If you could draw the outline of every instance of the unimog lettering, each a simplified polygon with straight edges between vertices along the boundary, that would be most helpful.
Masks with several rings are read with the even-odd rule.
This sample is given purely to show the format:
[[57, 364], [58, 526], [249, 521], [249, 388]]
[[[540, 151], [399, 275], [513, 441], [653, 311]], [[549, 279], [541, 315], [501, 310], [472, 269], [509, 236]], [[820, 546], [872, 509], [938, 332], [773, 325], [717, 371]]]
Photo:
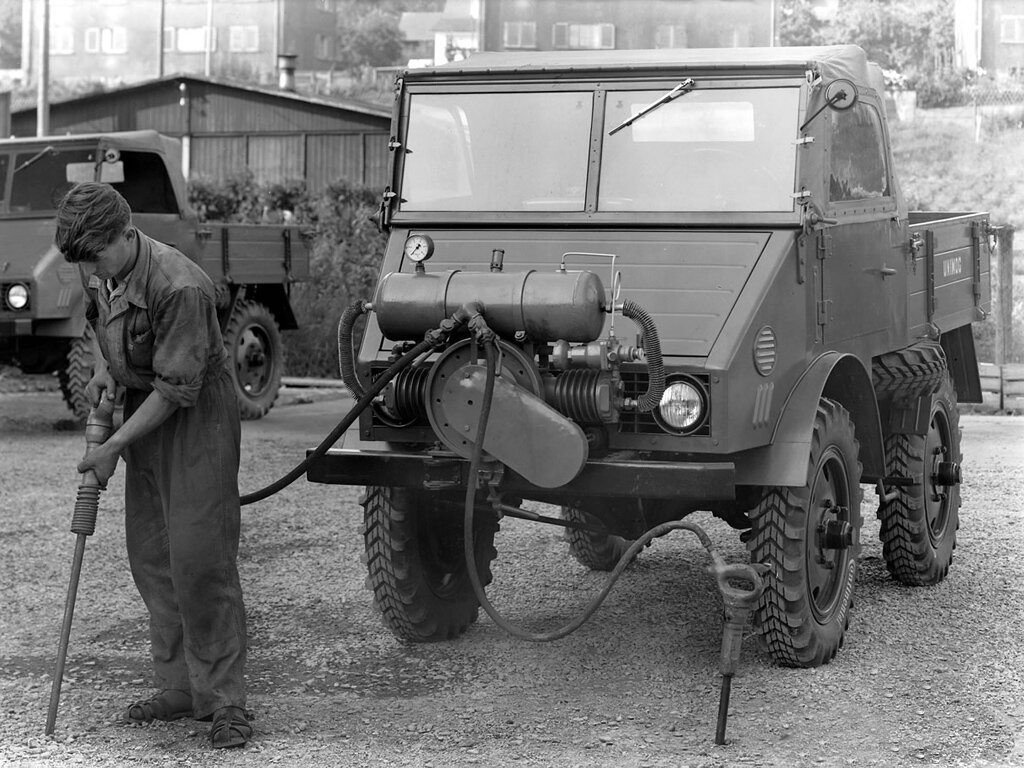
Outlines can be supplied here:
[[[309, 480], [368, 486], [363, 504], [370, 585], [388, 628], [407, 640], [441, 640], [465, 632], [481, 606], [497, 621], [484, 596], [499, 517], [523, 517], [567, 526], [570, 552], [589, 568], [611, 570], [696, 510], [708, 510], [738, 530], [750, 553], [751, 607], [761, 645], [780, 664], [808, 668], [829, 662], [840, 649], [851, 618], [860, 542], [862, 484], [875, 489], [887, 569], [903, 584], [930, 585], [947, 577], [959, 523], [961, 460], [957, 402], [981, 400], [970, 324], [984, 317], [990, 301], [987, 214], [907, 212], [889, 142], [881, 71], [855, 46], [799, 48], [497, 53], [403, 74], [396, 96], [393, 176], [376, 218], [389, 235], [376, 297], [346, 312], [342, 375], [366, 407], [344, 442], [311, 462]], [[561, 506], [558, 519], [521, 509], [524, 499]], [[362, 315], [367, 325], [357, 354], [351, 350], [351, 329]], [[743, 621], [731, 613], [725, 637]]]

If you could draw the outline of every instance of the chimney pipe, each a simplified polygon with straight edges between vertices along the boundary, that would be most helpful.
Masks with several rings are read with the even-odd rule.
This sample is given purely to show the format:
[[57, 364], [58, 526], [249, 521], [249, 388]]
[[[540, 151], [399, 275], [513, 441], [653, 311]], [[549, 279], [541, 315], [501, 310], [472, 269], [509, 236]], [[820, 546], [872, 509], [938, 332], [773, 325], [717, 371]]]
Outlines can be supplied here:
[[295, 77], [295, 63], [297, 58], [297, 54], [278, 54], [279, 89], [292, 92], [296, 92]]

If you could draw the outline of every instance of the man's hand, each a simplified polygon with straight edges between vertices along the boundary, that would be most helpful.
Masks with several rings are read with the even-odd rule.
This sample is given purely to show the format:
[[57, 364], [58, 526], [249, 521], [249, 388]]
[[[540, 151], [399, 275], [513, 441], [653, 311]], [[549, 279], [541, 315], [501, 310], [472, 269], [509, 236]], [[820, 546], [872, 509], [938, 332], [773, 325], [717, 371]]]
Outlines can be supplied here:
[[86, 397], [91, 406], [95, 407], [99, 404], [100, 400], [105, 394], [113, 398], [116, 391], [116, 383], [104, 363], [97, 361], [95, 371], [92, 377], [88, 383], [85, 390]]
[[77, 469], [80, 474], [92, 469], [102, 489], [106, 489], [108, 480], [115, 472], [119, 456], [119, 452], [107, 444], [103, 444], [91, 448], [79, 463]]

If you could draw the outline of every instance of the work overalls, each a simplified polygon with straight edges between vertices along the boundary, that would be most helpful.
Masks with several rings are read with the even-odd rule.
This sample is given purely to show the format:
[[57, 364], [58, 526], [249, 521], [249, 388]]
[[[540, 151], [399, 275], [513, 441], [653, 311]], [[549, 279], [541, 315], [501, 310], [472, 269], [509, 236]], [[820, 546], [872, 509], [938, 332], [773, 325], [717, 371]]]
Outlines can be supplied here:
[[87, 283], [87, 312], [114, 380], [126, 387], [124, 416], [127, 420], [154, 389], [179, 407], [159, 427], [132, 443], [123, 453], [126, 466], [125, 494], [127, 551], [134, 580], [150, 614], [150, 633], [154, 670], [159, 688], [191, 691], [194, 717], [203, 719], [222, 706], [245, 706], [243, 671], [246, 655], [245, 613], [236, 562], [240, 528], [240, 511], [237, 479], [240, 453], [239, 411], [216, 315], [212, 282], [204, 272], [180, 252], [138, 233], [139, 251], [132, 272], [116, 287], [93, 276]]

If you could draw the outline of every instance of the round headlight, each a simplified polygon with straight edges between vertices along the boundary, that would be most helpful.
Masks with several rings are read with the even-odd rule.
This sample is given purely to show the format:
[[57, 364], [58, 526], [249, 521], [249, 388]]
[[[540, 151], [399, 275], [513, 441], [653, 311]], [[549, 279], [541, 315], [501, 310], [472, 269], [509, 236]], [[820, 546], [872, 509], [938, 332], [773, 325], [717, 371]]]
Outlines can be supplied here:
[[705, 417], [707, 405], [703, 389], [695, 382], [687, 380], [677, 380], [668, 383], [660, 402], [658, 413], [663, 426], [673, 431], [684, 433], [692, 431], [701, 425]]
[[6, 302], [9, 307], [14, 310], [22, 310], [27, 306], [29, 299], [29, 292], [27, 286], [20, 284], [14, 284], [8, 288], [6, 296]]

